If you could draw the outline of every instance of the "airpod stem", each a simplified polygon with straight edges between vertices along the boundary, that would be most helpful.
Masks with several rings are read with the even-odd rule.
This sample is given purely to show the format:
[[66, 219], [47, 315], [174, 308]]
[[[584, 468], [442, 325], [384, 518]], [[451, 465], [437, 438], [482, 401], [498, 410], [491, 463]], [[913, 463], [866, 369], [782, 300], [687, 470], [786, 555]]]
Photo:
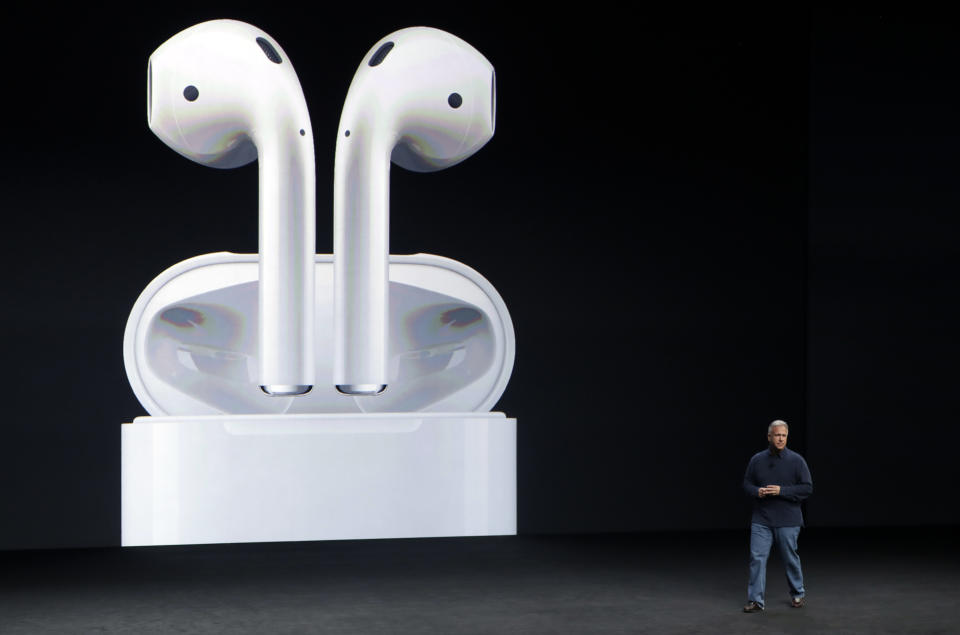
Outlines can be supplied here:
[[387, 388], [387, 367], [389, 248], [389, 187], [390, 153], [386, 145], [376, 143], [377, 136], [365, 125], [354, 126], [350, 138], [344, 134], [337, 145], [337, 171], [344, 170], [345, 174], [335, 180], [335, 209], [343, 212], [335, 215], [334, 248], [334, 306], [334, 384], [339, 392], [349, 395], [376, 395]]
[[314, 299], [315, 209], [314, 164], [312, 143], [293, 129], [279, 130], [274, 141], [260, 143], [258, 149], [260, 154], [259, 315], [260, 374], [261, 388], [267, 395], [284, 396], [305, 394], [312, 389], [314, 370]]

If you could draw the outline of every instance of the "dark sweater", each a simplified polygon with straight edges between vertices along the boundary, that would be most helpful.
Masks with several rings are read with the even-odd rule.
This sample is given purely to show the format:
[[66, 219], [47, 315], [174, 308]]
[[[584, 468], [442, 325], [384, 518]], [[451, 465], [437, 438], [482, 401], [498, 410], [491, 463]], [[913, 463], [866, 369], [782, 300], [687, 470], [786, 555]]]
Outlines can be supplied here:
[[[813, 492], [812, 479], [807, 465], [803, 457], [787, 448], [778, 454], [772, 447], [754, 454], [747, 467], [743, 484], [746, 494], [753, 499], [752, 522], [772, 527], [803, 526], [803, 519], [800, 503]], [[757, 497], [759, 488], [769, 485], [779, 485], [781, 489], [778, 496], [767, 495], [762, 498]]]

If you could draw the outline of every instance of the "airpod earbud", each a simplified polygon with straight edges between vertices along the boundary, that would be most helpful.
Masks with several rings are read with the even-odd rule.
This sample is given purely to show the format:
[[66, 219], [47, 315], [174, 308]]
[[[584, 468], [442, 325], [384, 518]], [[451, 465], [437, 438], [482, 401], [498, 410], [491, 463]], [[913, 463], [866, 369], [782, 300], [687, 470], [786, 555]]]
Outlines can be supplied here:
[[352, 80], [341, 117], [336, 150], [334, 185], [334, 384], [342, 394], [372, 395], [382, 392], [387, 384], [387, 343], [389, 228], [389, 173], [391, 161], [412, 171], [427, 172], [447, 168], [471, 156], [493, 136], [495, 124], [495, 79], [493, 65], [468, 43], [442, 30], [424, 27], [402, 29], [383, 38], [368, 52]]
[[232, 20], [213, 20], [185, 29], [161, 45], [151, 56], [148, 65], [148, 123], [151, 130], [176, 152], [197, 162], [219, 168], [234, 168], [259, 159], [259, 382], [264, 392], [273, 395], [294, 395], [309, 392], [314, 382], [314, 341], [315, 169], [312, 130], [302, 89], [288, 56], [270, 36], [250, 24]]

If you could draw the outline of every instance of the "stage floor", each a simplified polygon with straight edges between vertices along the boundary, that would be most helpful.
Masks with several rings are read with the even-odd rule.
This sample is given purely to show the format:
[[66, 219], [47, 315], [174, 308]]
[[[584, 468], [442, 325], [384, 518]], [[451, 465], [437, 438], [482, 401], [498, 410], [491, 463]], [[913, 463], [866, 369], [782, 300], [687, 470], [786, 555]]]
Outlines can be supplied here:
[[446, 635], [466, 633], [765, 633], [960, 633], [960, 549], [957, 528], [804, 530], [799, 541], [807, 591], [807, 607], [791, 609], [782, 564], [772, 553], [768, 571], [766, 612], [745, 615], [748, 527], [738, 532], [638, 534], [431, 539], [0, 552], [0, 632], [6, 635], [56, 633], [359, 633], [434, 633]]

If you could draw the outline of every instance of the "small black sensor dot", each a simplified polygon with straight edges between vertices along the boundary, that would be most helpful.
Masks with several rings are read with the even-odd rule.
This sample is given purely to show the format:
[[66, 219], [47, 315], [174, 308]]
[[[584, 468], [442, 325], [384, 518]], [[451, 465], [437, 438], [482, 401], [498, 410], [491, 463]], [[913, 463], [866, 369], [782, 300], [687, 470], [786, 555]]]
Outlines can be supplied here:
[[458, 93], [455, 92], [450, 94], [448, 98], [448, 104], [453, 108], [458, 108], [462, 105], [463, 99]]
[[199, 92], [197, 88], [192, 85], [188, 85], [183, 92], [184, 97], [189, 101], [194, 101], [199, 97]]
[[350, 136], [350, 132], [351, 131], [347, 130], [345, 132], [345, 137], [349, 137]]
[[305, 130], [301, 128], [299, 132], [301, 136], [305, 136]]

